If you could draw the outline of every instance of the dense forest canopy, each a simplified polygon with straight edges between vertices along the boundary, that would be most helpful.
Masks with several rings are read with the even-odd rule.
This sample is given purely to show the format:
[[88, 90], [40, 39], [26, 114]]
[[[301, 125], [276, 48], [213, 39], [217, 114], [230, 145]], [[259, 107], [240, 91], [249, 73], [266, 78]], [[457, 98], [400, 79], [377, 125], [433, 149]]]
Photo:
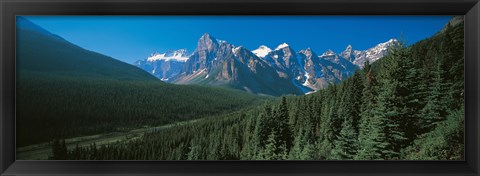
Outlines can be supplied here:
[[407, 47], [403, 44], [394, 47], [387, 56], [372, 64], [367, 62], [364, 68], [339, 84], [330, 86], [313, 94], [302, 96], [289, 96], [252, 108], [244, 108], [232, 113], [216, 115], [199, 122], [147, 133], [141, 138], [125, 142], [120, 141], [114, 144], [98, 146], [94, 145], [67, 150], [61, 141], [55, 140], [51, 159], [138, 160], [314, 160], [464, 160], [464, 31], [463, 20], [456, 24], [448, 24], [442, 31], [431, 37]]

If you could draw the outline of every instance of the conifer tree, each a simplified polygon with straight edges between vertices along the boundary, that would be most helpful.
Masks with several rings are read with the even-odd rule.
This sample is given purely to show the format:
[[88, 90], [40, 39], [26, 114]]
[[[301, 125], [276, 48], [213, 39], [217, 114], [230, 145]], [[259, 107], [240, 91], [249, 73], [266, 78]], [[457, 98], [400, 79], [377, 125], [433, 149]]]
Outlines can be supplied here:
[[434, 69], [432, 72], [432, 83], [429, 87], [429, 93], [426, 100], [426, 104], [420, 112], [421, 114], [420, 125], [423, 132], [427, 132], [433, 129], [435, 124], [441, 121], [445, 120], [447, 107], [445, 104], [446, 100], [445, 96], [446, 92], [442, 77], [443, 73], [442, 66], [441, 62], [437, 61]]
[[335, 86], [331, 86], [326, 89], [324, 93], [326, 98], [323, 101], [321, 110], [322, 112], [320, 120], [320, 137], [318, 138], [317, 147], [318, 154], [317, 158], [322, 160], [330, 158], [331, 150], [333, 146], [333, 142], [335, 139], [336, 135], [333, 124], [334, 124], [334, 118], [337, 118], [336, 112], [336, 104], [335, 100], [336, 88]]
[[394, 48], [391, 54], [383, 58], [382, 67], [379, 73], [378, 83], [381, 88], [376, 97], [376, 105], [374, 109], [374, 118], [379, 118], [380, 120], [385, 122], [384, 130], [387, 141], [390, 145], [382, 151], [386, 159], [398, 159], [400, 156], [400, 149], [405, 146], [407, 138], [405, 136], [405, 123], [406, 121], [405, 116], [406, 112], [405, 99], [403, 99], [401, 89], [402, 84], [404, 84], [401, 72], [403, 67], [398, 64], [402, 64], [399, 60], [405, 59], [405, 49], [401, 47]]
[[276, 138], [275, 131], [272, 131], [268, 136], [265, 147], [261, 149], [257, 159], [262, 160], [276, 160], [277, 158], [277, 151], [278, 151]]
[[375, 99], [377, 88], [376, 76], [374, 74], [368, 62], [367, 62], [363, 71], [365, 75], [364, 88], [362, 94], [361, 121], [360, 119], [359, 132], [358, 143], [359, 143], [356, 159], [359, 160], [366, 160], [383, 159], [384, 153], [383, 153], [387, 148], [388, 144], [386, 141], [384, 130], [384, 119], [379, 118], [374, 116], [374, 109], [376, 104]]
[[353, 159], [357, 152], [358, 144], [357, 138], [357, 134], [353, 126], [352, 121], [351, 119], [346, 119], [343, 124], [339, 135], [335, 141], [334, 143], [335, 147], [332, 151], [332, 159], [341, 160], [346, 160]]
[[282, 97], [281, 103], [279, 107], [279, 110], [277, 116], [276, 121], [278, 124], [278, 131], [277, 131], [279, 139], [278, 138], [278, 143], [281, 144], [285, 143], [287, 151], [291, 148], [293, 139], [292, 138], [292, 133], [290, 129], [289, 122], [289, 111], [288, 109], [286, 97]]

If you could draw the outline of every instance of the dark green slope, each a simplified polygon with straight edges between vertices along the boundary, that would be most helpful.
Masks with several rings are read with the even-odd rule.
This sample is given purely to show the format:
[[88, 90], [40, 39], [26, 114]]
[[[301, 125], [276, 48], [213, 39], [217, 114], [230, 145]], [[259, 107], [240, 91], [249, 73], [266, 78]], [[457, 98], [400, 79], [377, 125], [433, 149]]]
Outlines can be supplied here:
[[147, 126], [156, 126], [189, 119], [200, 118], [232, 111], [254, 105], [259, 101], [259, 97], [239, 91], [220, 88], [166, 84], [148, 73], [133, 66], [100, 54], [83, 49], [57, 36], [52, 34], [22, 18], [18, 18], [17, 39], [17, 112], [16, 116], [17, 128], [17, 147], [49, 141], [55, 138], [62, 138], [127, 130]]
[[97, 77], [102, 77], [112, 79], [145, 80], [156, 80], [155, 77], [138, 68], [103, 55], [90, 51], [86, 50], [71, 43], [57, 36], [50, 33], [21, 17], [17, 17], [17, 24], [17, 71], [22, 72], [40, 72], [56, 74], [59, 73], [63, 75]]

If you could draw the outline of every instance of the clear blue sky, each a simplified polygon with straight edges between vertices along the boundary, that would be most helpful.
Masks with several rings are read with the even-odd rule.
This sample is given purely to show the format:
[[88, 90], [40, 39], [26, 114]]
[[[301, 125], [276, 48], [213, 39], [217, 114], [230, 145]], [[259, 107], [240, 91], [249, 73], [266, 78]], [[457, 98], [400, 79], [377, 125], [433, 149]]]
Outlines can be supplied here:
[[410, 44], [433, 35], [437, 32], [447, 23], [451, 16], [25, 16], [30, 21], [63, 38], [86, 49], [101, 53], [128, 63], [147, 58], [153, 52], [164, 52], [165, 50], [185, 48], [191, 52], [195, 49], [198, 40], [202, 34], [206, 32], [218, 39], [225, 40], [237, 46], [242, 45], [251, 50], [257, 49], [259, 45], [266, 45], [273, 49], [281, 43], [286, 42], [297, 52], [310, 46], [318, 55], [329, 49], [338, 53], [342, 51], [350, 44], [356, 49], [363, 50], [390, 39], [403, 37]]

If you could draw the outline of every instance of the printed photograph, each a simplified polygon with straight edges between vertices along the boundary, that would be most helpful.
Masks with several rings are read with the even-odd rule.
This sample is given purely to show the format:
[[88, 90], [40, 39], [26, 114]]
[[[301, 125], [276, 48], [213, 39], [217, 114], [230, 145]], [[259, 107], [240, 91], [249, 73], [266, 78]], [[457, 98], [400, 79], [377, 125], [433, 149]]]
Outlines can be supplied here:
[[464, 160], [464, 16], [16, 16], [16, 160], [314, 160]]

